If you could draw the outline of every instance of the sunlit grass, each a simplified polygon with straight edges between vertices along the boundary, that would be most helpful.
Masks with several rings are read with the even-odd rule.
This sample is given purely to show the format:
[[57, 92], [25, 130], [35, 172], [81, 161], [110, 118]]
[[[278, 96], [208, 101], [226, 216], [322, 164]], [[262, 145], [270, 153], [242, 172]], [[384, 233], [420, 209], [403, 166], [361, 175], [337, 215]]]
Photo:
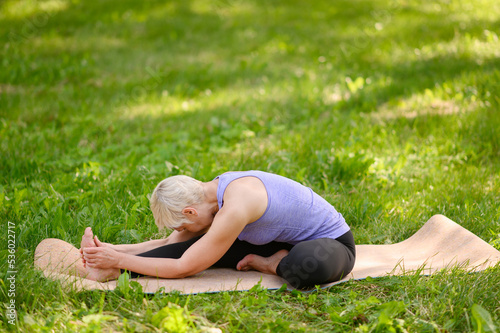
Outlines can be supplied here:
[[[53, 14], [67, 9], [69, 1], [63, 0], [48, 0], [42, 1], [32, 0], [22, 1], [8, 0], [3, 2], [2, 7], [2, 13], [0, 18], [6, 18], [25, 19], [33, 16], [40, 15], [53, 15]], [[34, 23], [43, 23], [41, 21]]]

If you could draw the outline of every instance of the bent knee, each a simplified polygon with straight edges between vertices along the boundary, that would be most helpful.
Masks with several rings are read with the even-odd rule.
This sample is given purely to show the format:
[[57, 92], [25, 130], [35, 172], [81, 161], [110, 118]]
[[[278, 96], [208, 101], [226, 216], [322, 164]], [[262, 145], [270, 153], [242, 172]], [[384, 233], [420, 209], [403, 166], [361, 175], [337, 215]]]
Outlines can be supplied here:
[[345, 277], [352, 269], [351, 257], [344, 245], [340, 243], [327, 239], [320, 239], [313, 243], [307, 242], [299, 243], [290, 251], [289, 255], [282, 260], [278, 266], [277, 273], [288, 281], [293, 287], [298, 288], [311, 287], [315, 285], [337, 281]]

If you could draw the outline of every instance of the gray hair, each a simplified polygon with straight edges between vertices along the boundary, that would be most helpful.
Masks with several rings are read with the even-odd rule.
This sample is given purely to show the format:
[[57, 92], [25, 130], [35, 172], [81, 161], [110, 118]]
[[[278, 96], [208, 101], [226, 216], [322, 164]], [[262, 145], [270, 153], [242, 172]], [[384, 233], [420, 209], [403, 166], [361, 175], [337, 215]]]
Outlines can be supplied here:
[[165, 179], [159, 183], [151, 195], [150, 206], [158, 229], [161, 230], [166, 227], [171, 229], [180, 227], [183, 223], [193, 223], [182, 214], [182, 210], [187, 206], [203, 202], [204, 196], [203, 186], [201, 182], [191, 177], [182, 175], [177, 175]]

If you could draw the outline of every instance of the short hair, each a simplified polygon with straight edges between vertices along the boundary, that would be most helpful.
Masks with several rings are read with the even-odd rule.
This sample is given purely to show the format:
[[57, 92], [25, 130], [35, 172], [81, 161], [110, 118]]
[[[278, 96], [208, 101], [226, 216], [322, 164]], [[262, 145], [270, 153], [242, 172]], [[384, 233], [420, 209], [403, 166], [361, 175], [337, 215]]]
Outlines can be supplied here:
[[202, 203], [204, 198], [204, 192], [201, 182], [191, 177], [182, 175], [176, 175], [165, 179], [159, 183], [151, 195], [150, 206], [158, 229], [161, 230], [166, 227], [171, 229], [180, 227], [183, 223], [193, 223], [182, 214], [182, 210], [186, 207], [190, 205]]

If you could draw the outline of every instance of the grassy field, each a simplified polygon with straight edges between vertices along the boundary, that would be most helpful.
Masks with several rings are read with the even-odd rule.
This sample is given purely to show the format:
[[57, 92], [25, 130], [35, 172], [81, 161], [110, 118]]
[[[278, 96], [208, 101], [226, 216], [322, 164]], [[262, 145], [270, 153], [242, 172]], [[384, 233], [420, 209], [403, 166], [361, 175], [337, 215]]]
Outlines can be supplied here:
[[[328, 331], [459, 332], [475, 330], [485, 333], [500, 328], [500, 266], [475, 275], [454, 270], [427, 277], [407, 276], [350, 282], [312, 293], [262, 290], [258, 285], [252, 291], [190, 296], [171, 294], [144, 295], [135, 284], [110, 293], [66, 291], [33, 269], [33, 251], [40, 240], [54, 236], [78, 245], [85, 226], [91, 226], [101, 240], [114, 243], [138, 242], [159, 236], [147, 200], [157, 182], [170, 175], [185, 174], [207, 181], [224, 171], [258, 169], [284, 175], [313, 188], [337, 208], [352, 227], [357, 243], [383, 244], [401, 241], [416, 232], [433, 214], [442, 213], [500, 249], [500, 4], [495, 0], [465, 0], [247, 1], [237, 0], [161, 1], [0, 0], [0, 218], [2, 229], [0, 255], [1, 330], [35, 332], [160, 331]], [[9, 287], [7, 230], [15, 230], [16, 307], [18, 316], [14, 326], [8, 323]]]

